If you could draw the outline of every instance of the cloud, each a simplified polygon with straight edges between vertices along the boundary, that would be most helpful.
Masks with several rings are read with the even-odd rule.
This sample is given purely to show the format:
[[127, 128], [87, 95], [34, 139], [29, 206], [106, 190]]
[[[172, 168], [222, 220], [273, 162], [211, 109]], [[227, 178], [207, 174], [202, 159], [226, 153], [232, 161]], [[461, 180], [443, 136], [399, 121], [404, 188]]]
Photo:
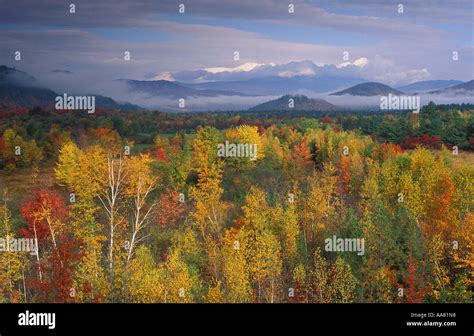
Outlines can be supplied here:
[[[281, 63], [294, 59], [308, 59], [317, 55], [320, 61], [327, 62], [334, 58], [340, 53], [340, 48], [332, 46], [276, 41], [254, 33], [231, 28], [191, 24], [164, 22], [154, 23], [149, 28], [159, 28], [179, 36], [159, 43], [111, 40], [88, 31], [74, 30], [22, 30], [18, 31], [6, 30], [0, 31], [0, 38], [3, 42], [0, 54], [0, 64], [14, 65], [13, 54], [15, 50], [21, 50], [25, 60], [30, 61], [16, 64], [28, 67], [34, 73], [39, 73], [45, 68], [53, 69], [59, 67], [76, 72], [99, 71], [107, 75], [115, 73], [117, 77], [127, 76], [133, 78], [140, 79], [150, 72], [175, 72], [179, 70], [198, 68], [208, 68], [217, 66], [233, 68], [246, 63]], [[126, 51], [131, 51], [131, 62], [125, 62], [122, 55]], [[234, 61], [234, 51], [240, 52], [240, 61]]]
[[[371, 15], [336, 13], [307, 2], [296, 2], [294, 14], [288, 13], [288, 3], [277, 0], [261, 0], [257, 2], [250, 0], [195, 0], [186, 5], [187, 11], [184, 15], [210, 19], [241, 19], [282, 24], [302, 25], [329, 28], [374, 36], [402, 36], [409, 39], [416, 39], [436, 34], [442, 34], [442, 31], [417, 23], [412, 20], [403, 20], [399, 17], [385, 17], [387, 10], [375, 12]], [[31, 24], [47, 26], [68, 27], [115, 27], [119, 28], [140, 27], [156, 22], [156, 17], [174, 15], [178, 15], [178, 2], [171, 0], [120, 0], [102, 0], [98, 2], [77, 2], [75, 14], [69, 13], [69, 4], [59, 0], [46, 0], [42, 1], [40, 10], [27, 1], [13, 0], [4, 0], [0, 14], [0, 22], [16, 24]], [[351, 6], [351, 1], [341, 1], [338, 6], [344, 5]], [[440, 6], [438, 1], [438, 9], [450, 9], [449, 5]], [[468, 10], [469, 6], [464, 4], [461, 8]]]
[[[358, 110], [362, 109], [375, 110], [379, 110], [381, 101], [379, 96], [372, 96], [368, 97], [364, 96], [354, 96], [348, 95], [336, 96], [328, 94], [317, 93], [308, 91], [300, 93], [309, 97], [321, 99], [325, 100], [334, 105], [347, 109]], [[454, 97], [440, 94], [420, 94], [420, 102], [422, 106], [428, 104], [431, 100], [437, 104], [470, 103], [474, 103], [474, 97], [464, 96], [458, 96]]]
[[240, 66], [234, 67], [217, 67], [197, 70], [195, 71], [182, 71], [171, 74], [176, 80], [185, 82], [198, 83], [209, 81], [230, 81], [245, 80], [255, 78], [273, 77], [274, 76], [282, 77], [309, 76], [315, 75], [318, 68], [318, 66], [311, 61], [305, 60], [307, 61], [291, 62], [282, 64], [268, 63], [246, 63]]
[[250, 62], [234, 67], [222, 67], [208, 68], [204, 70], [206, 71], [215, 74], [215, 73], [230, 72], [248, 72], [258, 67], [265, 65], [266, 64], [258, 63], [254, 63]]
[[410, 20], [417, 17], [422, 17], [429, 21], [434, 21], [448, 23], [462, 23], [470, 25], [472, 22], [472, 15], [469, 11], [472, 5], [472, 0], [452, 0], [448, 2], [444, 0], [430, 0], [428, 4], [425, 0], [408, 0], [401, 2], [404, 6], [404, 12], [402, 17], [394, 9], [400, 4], [396, 2], [374, 0], [352, 0], [348, 1], [334, 0], [326, 0], [325, 3], [333, 9], [355, 12], [362, 12], [374, 15], [384, 15], [390, 17], [394, 17], [403, 18]]
[[[259, 104], [280, 98], [280, 96], [267, 96], [251, 97], [229, 96], [205, 97], [191, 97], [185, 100], [185, 109], [178, 108], [178, 100], [161, 97], [148, 98], [128, 95], [125, 100], [148, 108], [171, 112], [200, 111], [231, 111], [246, 110]], [[332, 104], [346, 109], [357, 110], [363, 109], [376, 110], [380, 109], [380, 97], [335, 96], [307, 91], [300, 92], [309, 97], [323, 99]], [[463, 103], [474, 103], [474, 98], [465, 96], [452, 97], [441, 95], [432, 95], [424, 94], [419, 96], [421, 104], [425, 105], [431, 101], [433, 101], [438, 104]]]
[[[178, 98], [173, 98], [158, 96], [151, 96], [147, 93], [132, 92], [124, 82], [106, 79], [107, 78], [97, 79], [91, 84], [90, 77], [75, 74], [73, 82], [70, 79], [71, 75], [52, 73], [41, 78], [40, 84], [51, 87], [56, 93], [81, 94], [98, 94], [110, 97], [119, 102], [128, 102], [151, 109], [174, 112], [193, 111], [215, 111], [244, 110], [268, 101], [279, 98], [281, 96], [269, 95], [253, 97], [231, 96], [199, 97], [188, 97], [185, 101], [186, 105], [184, 110], [178, 107]], [[332, 96], [327, 93], [319, 93], [308, 90], [301, 90], [297, 92], [313, 98], [321, 98], [335, 105], [350, 109], [376, 109], [380, 104], [380, 97]], [[455, 97], [443, 95], [439, 95], [421, 94], [421, 100], [424, 105], [432, 100], [438, 103], [474, 103], [474, 97]]]
[[376, 55], [373, 59], [369, 59], [365, 57], [359, 58], [352, 62], [346, 62], [338, 64], [328, 64], [318, 65], [309, 60], [279, 64], [259, 64], [258, 66], [248, 67], [246, 71], [235, 71], [239, 68], [214, 68], [222, 71], [209, 71], [209, 69], [202, 69], [194, 71], [181, 71], [174, 73], [165, 73], [155, 78], [172, 78], [177, 81], [192, 83], [196, 83], [226, 81], [241, 81], [258, 78], [277, 77], [289, 78], [302, 76], [319, 78], [324, 77], [362, 78], [367, 80], [376, 81], [380, 81], [389, 84], [394, 84], [410, 82], [429, 78], [430, 74], [426, 68], [418, 69], [407, 69], [402, 66], [396, 65], [394, 61]]
[[168, 72], [164, 72], [164, 73], [157, 75], [155, 75], [155, 76], [148, 79], [152, 80], [162, 80], [173, 81], [177, 80], [173, 77], [172, 73]]
[[[161, 79], [200, 82], [212, 80], [245, 80], [249, 75], [290, 77], [327, 75], [362, 76], [368, 79], [394, 83], [425, 79], [471, 79], [473, 54], [472, 45], [472, 6], [470, 1], [454, 0], [449, 2], [434, 0], [429, 5], [417, 0], [405, 0], [405, 14], [399, 15], [393, 11], [395, 4], [373, 0], [364, 1], [360, 0], [324, 2], [322, 9], [316, 2], [296, 2], [295, 14], [288, 14], [288, 3], [277, 0], [220, 0], [195, 0], [186, 4], [186, 13], [177, 19], [178, 2], [171, 0], [128, 0], [76, 1], [76, 14], [68, 13], [69, 3], [59, 0], [45, 0], [38, 7], [25, 0], [2, 0], [0, 4], [0, 64], [18, 67], [40, 77], [41, 73], [60, 68], [74, 72], [87, 85], [103, 78]], [[454, 49], [460, 52], [459, 62], [451, 62], [450, 55]], [[22, 62], [14, 62], [13, 53], [19, 49], [22, 53]], [[132, 61], [124, 62], [123, 51], [131, 51]], [[342, 51], [350, 51], [350, 61], [343, 61]], [[334, 42], [322, 42], [321, 34], [334, 38]], [[295, 38], [281, 35], [288, 29], [295, 33]], [[240, 62], [233, 61], [234, 51], [240, 52]], [[450, 27], [441, 24], [452, 17]], [[309, 60], [314, 64], [303, 64], [303, 60]]]
[[396, 64], [393, 60], [385, 58], [379, 55], [375, 55], [375, 57], [363, 68], [368, 77], [376, 81], [379, 81], [390, 85], [415, 82], [430, 78], [430, 72], [426, 68], [418, 69], [407, 69], [406, 67]]
[[353, 62], [345, 62], [338, 65], [336, 66], [339, 68], [348, 67], [346, 66], [353, 65], [359, 67], [363, 67], [367, 65], [368, 63], [369, 62], [367, 58], [363, 57], [358, 59], [357, 59]]

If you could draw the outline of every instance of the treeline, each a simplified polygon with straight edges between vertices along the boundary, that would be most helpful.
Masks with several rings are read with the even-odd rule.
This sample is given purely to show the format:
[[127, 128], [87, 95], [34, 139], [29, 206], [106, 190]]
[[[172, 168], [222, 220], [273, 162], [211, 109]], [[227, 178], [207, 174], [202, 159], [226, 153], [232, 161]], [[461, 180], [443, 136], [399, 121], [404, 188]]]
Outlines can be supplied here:
[[380, 141], [385, 141], [400, 145], [404, 148], [414, 148], [418, 145], [438, 149], [444, 144], [449, 147], [456, 146], [459, 148], [474, 150], [474, 110], [447, 109], [450, 105], [446, 105], [441, 108], [433, 103], [430, 103], [423, 107], [420, 113], [410, 113], [404, 116], [395, 116], [391, 115], [379, 116], [352, 116], [339, 119], [342, 128], [346, 130], [360, 130], [363, 134], [372, 135]]
[[[147, 111], [132, 113], [99, 110], [94, 116], [83, 112], [55, 113], [37, 108], [31, 110], [21, 109], [10, 111], [0, 111], [0, 155], [0, 167], [7, 168], [18, 166], [27, 166], [42, 159], [47, 160], [56, 158], [60, 147], [68, 138], [82, 144], [95, 141], [104, 133], [110, 133], [111, 137], [119, 136], [136, 145], [152, 145], [154, 134], [192, 134], [200, 126], [211, 126], [220, 130], [241, 125], [251, 125], [264, 129], [275, 125], [292, 127], [303, 133], [306, 129], [327, 128], [358, 131], [363, 135], [369, 135], [381, 142], [389, 142], [397, 144], [406, 149], [412, 149], [419, 145], [430, 148], [440, 149], [443, 144], [448, 147], [456, 146], [460, 149], [474, 150], [474, 113], [469, 104], [438, 106], [431, 103], [423, 107], [419, 114], [405, 112], [397, 114], [366, 114], [359, 112], [325, 114], [321, 112], [298, 112], [270, 113], [250, 112], [228, 113], [167, 113]], [[17, 137], [26, 147], [27, 155], [20, 157], [14, 155], [15, 148], [11, 147], [11, 140]]]

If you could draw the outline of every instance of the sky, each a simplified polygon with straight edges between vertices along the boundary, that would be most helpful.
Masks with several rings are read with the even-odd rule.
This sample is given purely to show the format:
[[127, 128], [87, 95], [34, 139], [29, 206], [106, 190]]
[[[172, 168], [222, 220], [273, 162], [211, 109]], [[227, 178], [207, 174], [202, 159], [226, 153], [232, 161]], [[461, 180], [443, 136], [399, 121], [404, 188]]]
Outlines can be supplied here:
[[[43, 77], [55, 70], [66, 70], [72, 72], [77, 80], [87, 86], [104, 78], [111, 79], [126, 78], [142, 80], [163, 79], [175, 79], [178, 73], [208, 69], [238, 73], [247, 71], [255, 65], [281, 64], [309, 60], [321, 68], [332, 65], [341, 71], [347, 71], [344, 65], [352, 65], [358, 69], [358, 76], [388, 84], [405, 84], [420, 80], [443, 79], [473, 80], [473, 0], [396, 0], [330, 0], [326, 1], [282, 0], [103, 0], [46, 0], [40, 1], [0, 0], [0, 63], [25, 71], [38, 77]], [[15, 60], [15, 51], [21, 51], [21, 60]], [[185, 4], [184, 13], [179, 13], [179, 4]], [[75, 13], [70, 13], [70, 3], [75, 4]], [[123, 59], [126, 51], [130, 52], [130, 60]], [[294, 4], [294, 13], [289, 13], [289, 4]], [[453, 52], [458, 52], [458, 60], [453, 60]], [[234, 59], [235, 50], [239, 52], [239, 60]], [[403, 13], [399, 13], [399, 4], [403, 4]]]

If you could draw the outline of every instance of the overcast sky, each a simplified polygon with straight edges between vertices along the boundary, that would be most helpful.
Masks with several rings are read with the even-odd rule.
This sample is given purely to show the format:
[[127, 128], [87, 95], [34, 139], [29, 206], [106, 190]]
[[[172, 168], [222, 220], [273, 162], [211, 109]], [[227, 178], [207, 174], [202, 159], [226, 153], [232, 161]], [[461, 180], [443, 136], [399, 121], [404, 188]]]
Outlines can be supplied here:
[[[0, 63], [40, 76], [54, 70], [68, 70], [86, 81], [97, 77], [112, 79], [120, 78], [149, 79], [163, 78], [173, 72], [221, 67], [232, 68], [248, 63], [267, 64], [282, 64], [294, 61], [309, 60], [320, 66], [343, 64], [343, 51], [349, 51], [349, 63], [366, 58], [367, 64], [362, 73], [364, 78], [393, 84], [429, 79], [473, 79], [473, 0], [397, 0], [304, 1], [262, 0], [123, 0], [72, 0], [76, 7], [76, 14], [69, 13], [69, 1], [59, 0], [28, 1], [16, 0], [0, 0]], [[14, 51], [21, 51], [22, 61], [14, 61]], [[180, 14], [177, 8], [180, 3], [185, 4], [185, 14]], [[124, 60], [124, 51], [131, 51], [131, 61]], [[459, 61], [452, 60], [452, 51], [458, 51]], [[295, 13], [289, 13], [287, 6], [294, 3]], [[234, 51], [240, 52], [240, 60], [234, 61]], [[398, 13], [398, 3], [404, 4], [403, 13]]]

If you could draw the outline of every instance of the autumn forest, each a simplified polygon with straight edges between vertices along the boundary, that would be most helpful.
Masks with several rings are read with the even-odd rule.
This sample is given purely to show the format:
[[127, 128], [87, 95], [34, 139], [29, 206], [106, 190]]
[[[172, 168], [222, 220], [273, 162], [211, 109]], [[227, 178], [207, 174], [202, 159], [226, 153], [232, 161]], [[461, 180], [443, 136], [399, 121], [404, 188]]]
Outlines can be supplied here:
[[[27, 109], [3, 110], [0, 117], [0, 237], [4, 237], [0, 259], [0, 301], [7, 303], [43, 302], [96, 303], [114, 302], [149, 303], [459, 303], [472, 302], [474, 225], [473, 202], [473, 159], [474, 121], [472, 106], [438, 106], [430, 103], [420, 113], [301, 115], [294, 113], [198, 113], [186, 115], [143, 111], [132, 114], [113, 110], [99, 110], [95, 114]], [[32, 251], [17, 251], [8, 244], [25, 238], [37, 243]], [[251, 160], [240, 145], [255, 145], [255, 157]], [[219, 145], [228, 143], [224, 154], [218, 152]]]

